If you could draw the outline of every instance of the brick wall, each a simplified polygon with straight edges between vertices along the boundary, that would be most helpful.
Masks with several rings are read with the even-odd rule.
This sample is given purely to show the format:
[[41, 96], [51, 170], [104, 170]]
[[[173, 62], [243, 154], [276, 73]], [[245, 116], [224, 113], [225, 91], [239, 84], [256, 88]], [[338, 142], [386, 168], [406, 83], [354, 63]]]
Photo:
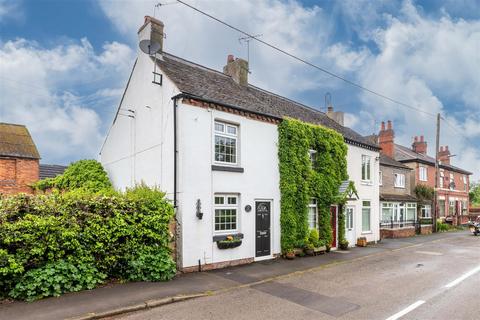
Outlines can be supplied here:
[[[412, 195], [411, 184], [411, 170], [381, 165], [382, 177], [382, 184], [380, 187], [380, 192], [386, 194], [408, 195]], [[398, 188], [394, 187], [395, 173], [404, 174], [405, 176], [405, 188]]]
[[390, 238], [402, 238], [411, 237], [415, 236], [415, 227], [404, 227], [406, 228], [390, 229], [380, 229], [380, 237], [381, 239]]
[[35, 159], [11, 158], [0, 158], [0, 193], [4, 194], [29, 193], [33, 193], [29, 185], [39, 180], [39, 161]]

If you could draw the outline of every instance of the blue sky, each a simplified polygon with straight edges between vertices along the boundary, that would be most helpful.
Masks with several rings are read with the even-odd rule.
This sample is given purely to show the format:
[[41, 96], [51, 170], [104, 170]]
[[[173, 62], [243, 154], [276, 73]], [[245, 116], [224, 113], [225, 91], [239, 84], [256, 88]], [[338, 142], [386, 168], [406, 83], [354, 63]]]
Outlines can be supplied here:
[[[340, 1], [216, 1], [198, 0], [191, 3], [251, 33], [262, 34], [262, 38], [355, 82], [430, 113], [442, 112], [449, 124], [442, 125], [441, 145], [448, 145], [456, 155], [452, 162], [474, 172], [476, 178], [480, 178], [480, 101], [480, 0], [381, 1], [352, 0]], [[114, 114], [137, 51], [136, 32], [146, 14], [153, 15], [155, 1], [18, 1], [0, 0], [0, 121], [23, 123], [28, 125], [45, 163], [66, 163], [82, 158], [95, 158]], [[359, 90], [257, 44], [251, 44], [251, 83], [300, 101], [320, 109], [324, 108], [324, 95], [330, 91], [335, 108], [346, 112], [347, 124], [364, 135], [376, 132], [380, 121], [393, 119], [397, 142], [409, 145], [415, 135], [425, 135], [433, 152], [434, 118], [396, 105]], [[229, 52], [241, 57], [246, 57], [246, 47], [238, 41], [239, 35], [179, 4], [172, 4], [156, 9], [156, 16], [165, 22], [167, 37], [165, 47], [167, 51], [221, 71]]]

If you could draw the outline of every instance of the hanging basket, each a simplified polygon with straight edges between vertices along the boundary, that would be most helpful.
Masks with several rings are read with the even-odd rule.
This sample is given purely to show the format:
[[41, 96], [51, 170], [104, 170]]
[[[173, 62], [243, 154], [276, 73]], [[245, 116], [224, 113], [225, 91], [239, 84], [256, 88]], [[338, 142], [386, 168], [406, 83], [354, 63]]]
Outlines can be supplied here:
[[242, 244], [242, 240], [240, 239], [237, 239], [233, 240], [225, 240], [217, 241], [217, 245], [218, 249], [229, 249], [238, 247]]

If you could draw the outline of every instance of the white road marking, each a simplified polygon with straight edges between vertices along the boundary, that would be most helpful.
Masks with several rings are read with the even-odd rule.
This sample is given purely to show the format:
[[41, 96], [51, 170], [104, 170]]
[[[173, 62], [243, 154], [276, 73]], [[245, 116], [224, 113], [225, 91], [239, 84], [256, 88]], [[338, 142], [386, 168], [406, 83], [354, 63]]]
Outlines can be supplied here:
[[421, 254], [436, 256], [439, 256], [444, 255], [442, 253], [430, 251], [416, 251], [416, 253]]
[[394, 320], [398, 319], [402, 317], [408, 313], [412, 311], [418, 307], [425, 303], [425, 301], [421, 300], [418, 301], [412, 304], [406, 308], [399, 312], [386, 319], [387, 320]]
[[480, 271], [480, 266], [479, 266], [471, 270], [455, 280], [451, 282], [444, 287], [449, 288], [450, 288], [458, 284], [466, 279], [471, 276]]

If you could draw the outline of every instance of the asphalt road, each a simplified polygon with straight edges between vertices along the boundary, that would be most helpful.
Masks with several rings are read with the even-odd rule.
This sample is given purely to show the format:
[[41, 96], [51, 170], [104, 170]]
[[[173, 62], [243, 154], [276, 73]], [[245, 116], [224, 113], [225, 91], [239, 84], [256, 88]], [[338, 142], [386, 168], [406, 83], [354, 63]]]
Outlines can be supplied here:
[[[149, 319], [286, 319], [290, 320], [297, 319], [434, 319], [454, 320], [459, 319], [480, 319], [480, 237], [474, 237], [466, 233], [460, 233], [448, 238], [377, 254], [366, 258], [328, 266], [323, 268], [283, 277], [277, 280], [218, 293], [205, 297], [120, 316], [114, 319], [142, 320]], [[350, 254], [348, 253], [330, 253], [334, 254]]]

